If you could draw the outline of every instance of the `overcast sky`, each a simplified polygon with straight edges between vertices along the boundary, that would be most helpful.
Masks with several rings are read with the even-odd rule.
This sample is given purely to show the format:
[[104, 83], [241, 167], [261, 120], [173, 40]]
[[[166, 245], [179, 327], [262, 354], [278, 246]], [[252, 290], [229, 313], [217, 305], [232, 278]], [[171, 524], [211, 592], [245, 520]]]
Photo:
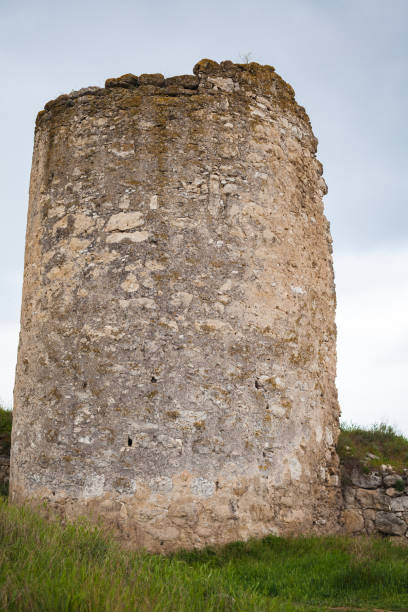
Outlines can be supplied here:
[[366, 424], [384, 420], [408, 434], [408, 407], [406, 385], [408, 378], [408, 157], [407, 153], [408, 131], [408, 0], [222, 0], [124, 1], [0, 0], [0, 58], [1, 78], [0, 115], [2, 143], [0, 170], [1, 189], [0, 300], [0, 399], [11, 406], [19, 322], [27, 204], [35, 115], [50, 98], [89, 85], [103, 86], [105, 79], [126, 73], [161, 72], [168, 76], [192, 72], [193, 65], [201, 58], [239, 61], [250, 52], [254, 61], [274, 65], [278, 73], [294, 87], [298, 102], [306, 108], [319, 141], [318, 157], [322, 161], [329, 192], [324, 201], [332, 229], [338, 302], [338, 386], [343, 420]]

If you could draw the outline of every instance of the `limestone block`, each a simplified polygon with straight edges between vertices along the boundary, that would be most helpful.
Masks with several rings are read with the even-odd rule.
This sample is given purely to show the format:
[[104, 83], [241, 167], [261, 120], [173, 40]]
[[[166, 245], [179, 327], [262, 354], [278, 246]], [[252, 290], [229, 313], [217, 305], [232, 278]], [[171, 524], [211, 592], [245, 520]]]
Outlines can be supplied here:
[[390, 497], [398, 497], [402, 495], [402, 492], [398, 491], [397, 489], [390, 487], [392, 488], [387, 488], [385, 491], [386, 495]]
[[388, 474], [383, 477], [384, 486], [389, 487], [394, 487], [394, 486], [397, 482], [401, 480], [401, 477], [397, 474]]
[[375, 510], [371, 509], [366, 509], [368, 510], [363, 510], [364, 519], [367, 520], [373, 521], [375, 520], [376, 514]]
[[192, 75], [182, 75], [166, 78], [165, 83], [165, 87], [171, 86], [175, 86], [193, 90], [198, 88], [199, 80], [196, 76]]
[[344, 486], [342, 491], [345, 504], [345, 505], [348, 508], [352, 507], [356, 506], [360, 505], [356, 501], [356, 490], [354, 487], [348, 486]]
[[140, 85], [151, 85], [155, 86], [160, 87], [164, 85], [165, 80], [163, 75], [159, 73], [154, 73], [156, 74], [141, 74], [138, 80]]
[[390, 510], [390, 501], [382, 489], [371, 490], [363, 489], [357, 489], [355, 493], [356, 499], [361, 507], [365, 509], [366, 508], [378, 510]]
[[356, 509], [347, 509], [343, 511], [342, 516], [345, 532], [351, 534], [364, 532], [364, 520], [363, 515], [361, 511]]
[[106, 80], [105, 85], [106, 88], [117, 87], [127, 88], [132, 87], [136, 87], [138, 84], [138, 77], [134, 75], [129, 73], [117, 78], [111, 78]]
[[376, 472], [372, 472], [368, 474], [364, 474], [357, 468], [352, 471], [351, 478], [353, 485], [366, 489], [374, 489], [380, 487], [382, 484], [382, 478], [380, 474]]
[[124, 231], [138, 227], [144, 223], [143, 215], [139, 210], [134, 212], [126, 212], [118, 213], [112, 216], [109, 220], [106, 226], [106, 230], [107, 232], [115, 230]]
[[391, 510], [395, 512], [403, 512], [408, 511], [408, 496], [403, 495], [405, 496], [398, 497], [393, 499], [391, 499], [390, 504]]
[[407, 530], [407, 525], [405, 521], [392, 512], [377, 512], [375, 522], [376, 529], [380, 532], [386, 534], [391, 535], [395, 535], [399, 536], [404, 535]]

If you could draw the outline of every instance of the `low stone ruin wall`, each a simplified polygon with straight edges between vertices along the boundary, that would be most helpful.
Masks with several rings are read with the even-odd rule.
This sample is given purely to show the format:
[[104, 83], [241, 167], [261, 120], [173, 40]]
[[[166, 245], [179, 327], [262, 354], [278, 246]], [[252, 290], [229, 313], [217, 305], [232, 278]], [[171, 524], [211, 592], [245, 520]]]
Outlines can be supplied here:
[[5, 455], [0, 455], [0, 487], [5, 488], [8, 484], [9, 480], [10, 462], [10, 457]]
[[344, 508], [342, 512], [342, 522], [345, 532], [349, 534], [365, 534], [369, 535], [378, 534], [390, 536], [408, 537], [408, 470], [404, 470], [402, 474], [395, 472], [392, 467], [383, 465], [378, 471], [363, 474], [358, 467], [349, 471], [343, 468], [343, 490]]

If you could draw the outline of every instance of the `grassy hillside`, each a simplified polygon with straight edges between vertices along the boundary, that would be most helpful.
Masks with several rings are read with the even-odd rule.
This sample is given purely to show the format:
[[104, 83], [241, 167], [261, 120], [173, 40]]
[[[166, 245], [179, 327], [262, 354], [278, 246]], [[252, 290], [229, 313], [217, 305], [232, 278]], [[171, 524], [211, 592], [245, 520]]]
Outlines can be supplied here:
[[363, 471], [378, 467], [382, 464], [389, 464], [398, 471], [408, 467], [408, 440], [402, 435], [396, 432], [394, 428], [383, 423], [379, 423], [367, 428], [351, 424], [350, 425], [342, 424], [337, 449], [342, 464], [346, 467], [349, 465], [359, 465]]
[[4, 501], [0, 501], [0, 609], [11, 611], [161, 611], [252, 611], [329, 610], [333, 608], [370, 610], [375, 609], [408, 610], [408, 548], [391, 545], [387, 540], [357, 539], [338, 537], [285, 539], [273, 537], [247, 543], [236, 543], [216, 551], [184, 552], [169, 557], [124, 551], [107, 535], [80, 523], [64, 527], [57, 523], [49, 523], [27, 509], [10, 506]]
[[8, 454], [10, 450], [10, 442], [12, 422], [12, 411], [7, 410], [0, 406], [0, 454]]

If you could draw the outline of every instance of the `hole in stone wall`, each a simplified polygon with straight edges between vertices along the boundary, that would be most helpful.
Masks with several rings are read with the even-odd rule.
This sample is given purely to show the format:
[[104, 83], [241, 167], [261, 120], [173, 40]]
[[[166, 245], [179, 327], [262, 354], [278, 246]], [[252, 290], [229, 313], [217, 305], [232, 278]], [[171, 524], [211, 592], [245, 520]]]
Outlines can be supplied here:
[[154, 376], [151, 377], [151, 382], [154, 383], [158, 382], [157, 381], [157, 378]]
[[255, 387], [256, 389], [260, 389], [261, 387], [260, 383], [259, 382], [257, 378], [255, 381]]
[[133, 442], [132, 440], [133, 439], [128, 436], [128, 446], [131, 447]]

